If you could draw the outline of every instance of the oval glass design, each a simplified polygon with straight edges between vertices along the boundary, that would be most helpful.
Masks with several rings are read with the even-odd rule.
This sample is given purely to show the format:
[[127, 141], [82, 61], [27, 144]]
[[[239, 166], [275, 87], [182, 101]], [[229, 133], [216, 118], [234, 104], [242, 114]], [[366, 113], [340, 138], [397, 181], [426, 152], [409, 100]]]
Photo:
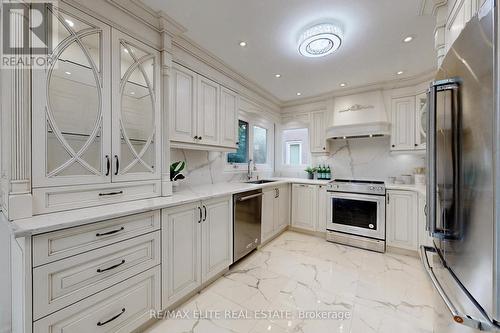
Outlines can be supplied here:
[[121, 113], [120, 117], [121, 141], [121, 152], [120, 161], [123, 167], [120, 168], [120, 174], [144, 172], [149, 173], [154, 173], [155, 149], [155, 107], [154, 84], [154, 57], [137, 48], [133, 47], [128, 44], [121, 44], [121, 51], [122, 58], [121, 69], [122, 74], [121, 91]]
[[[98, 175], [102, 173], [101, 157], [102, 151], [101, 130], [102, 132], [100, 59], [101, 39], [100, 30], [91, 31], [89, 26], [73, 18], [59, 16], [60, 29], [65, 29], [65, 33], [59, 32], [60, 39], [53, 55], [52, 67], [48, 69], [47, 84], [47, 104], [46, 108], [47, 128], [47, 177], [83, 175]], [[72, 28], [78, 28], [87, 29], [80, 34]]]

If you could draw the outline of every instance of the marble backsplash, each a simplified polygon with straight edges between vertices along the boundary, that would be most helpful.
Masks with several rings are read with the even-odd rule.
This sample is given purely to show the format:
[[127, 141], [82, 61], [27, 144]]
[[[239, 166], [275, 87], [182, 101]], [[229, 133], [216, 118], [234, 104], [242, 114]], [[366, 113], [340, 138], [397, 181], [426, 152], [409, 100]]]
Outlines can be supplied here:
[[[347, 178], [385, 180], [392, 176], [399, 176], [403, 174], [413, 174], [416, 167], [425, 167], [425, 155], [421, 153], [390, 153], [390, 137], [382, 137], [380, 138], [352, 139], [348, 140], [336, 140], [332, 142], [330, 156], [312, 157], [312, 165], [326, 164], [331, 166], [333, 178]], [[183, 173], [187, 178], [179, 183], [179, 188], [201, 185], [229, 182], [244, 181], [247, 175], [246, 171], [228, 170], [225, 162], [226, 154], [222, 152], [213, 152], [179, 149], [171, 149], [171, 162], [182, 160], [186, 162], [186, 169]], [[303, 178], [307, 176], [303, 169], [291, 171], [278, 170], [274, 175], [284, 177]], [[272, 177], [274, 172], [253, 173], [261, 178]]]
[[[312, 165], [324, 164], [331, 165], [333, 178], [345, 178], [366, 179], [381, 180], [385, 181], [388, 177], [409, 174], [413, 175], [415, 167], [425, 167], [425, 155], [422, 153], [390, 153], [390, 137], [381, 137], [379, 138], [366, 138], [343, 140], [334, 140], [331, 144], [331, 152], [329, 156], [313, 157], [312, 161]], [[277, 175], [285, 177], [304, 177], [304, 171], [289, 172], [283, 171]]]
[[[220, 152], [214, 152], [180, 149], [171, 149], [171, 161], [173, 162], [182, 160], [186, 162], [186, 169], [182, 172], [187, 178], [179, 183], [179, 188], [201, 185], [213, 184], [217, 183], [243, 181], [247, 179], [247, 172], [238, 170], [228, 170], [225, 161], [226, 153]], [[254, 176], [258, 176], [261, 178], [274, 176], [272, 172], [253, 172]]]

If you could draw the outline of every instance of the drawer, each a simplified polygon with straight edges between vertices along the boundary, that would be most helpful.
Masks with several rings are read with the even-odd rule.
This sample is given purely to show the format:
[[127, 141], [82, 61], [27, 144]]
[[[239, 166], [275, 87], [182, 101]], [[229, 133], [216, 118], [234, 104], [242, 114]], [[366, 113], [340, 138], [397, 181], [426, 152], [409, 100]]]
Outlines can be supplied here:
[[116, 184], [116, 183], [93, 185], [38, 188], [33, 188], [33, 214], [35, 215], [95, 206], [149, 198], [161, 196], [161, 181], [142, 181]]
[[160, 310], [160, 265], [111, 287], [101, 292], [53, 314], [37, 321], [33, 325], [34, 333], [85, 333], [89, 332], [96, 333], [119, 332], [128, 333], [138, 328], [150, 319], [150, 310]]
[[111, 286], [153, 267], [160, 264], [160, 231], [144, 235], [125, 241], [35, 268], [33, 272], [33, 316], [35, 320], [68, 306]]
[[86, 225], [38, 235], [33, 237], [33, 266], [35, 267], [68, 257], [140, 235], [160, 229], [160, 210], [127, 216], [120, 218], [94, 223]]

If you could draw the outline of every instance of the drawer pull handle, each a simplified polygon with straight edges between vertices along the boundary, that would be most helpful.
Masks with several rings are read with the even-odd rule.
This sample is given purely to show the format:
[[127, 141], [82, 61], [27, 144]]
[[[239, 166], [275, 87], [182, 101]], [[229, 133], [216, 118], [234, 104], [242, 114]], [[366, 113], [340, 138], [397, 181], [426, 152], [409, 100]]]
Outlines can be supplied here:
[[122, 260], [121, 262], [117, 264], [104, 269], [102, 269], [98, 268], [97, 271], [99, 273], [103, 273], [103, 272], [111, 270], [116, 268], [124, 264], [125, 262], [125, 260]]
[[125, 313], [126, 309], [124, 308], [122, 308], [121, 312], [113, 317], [103, 322], [98, 321], [97, 326], [103, 326], [110, 322], [114, 321], [115, 320], [119, 317]]
[[117, 191], [117, 192], [101, 193], [99, 193], [99, 196], [110, 196], [123, 194], [123, 191]]
[[96, 236], [97, 237], [103, 236], [110, 235], [117, 233], [124, 230], [126, 228], [122, 227], [119, 229], [113, 230], [108, 232], [102, 233], [97, 233]]

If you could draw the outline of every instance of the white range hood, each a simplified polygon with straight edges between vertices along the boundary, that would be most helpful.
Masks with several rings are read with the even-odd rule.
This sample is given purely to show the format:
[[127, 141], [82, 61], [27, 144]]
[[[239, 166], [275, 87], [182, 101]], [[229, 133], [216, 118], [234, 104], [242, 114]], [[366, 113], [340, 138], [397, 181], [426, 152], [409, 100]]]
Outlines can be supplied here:
[[333, 119], [333, 126], [328, 128], [326, 132], [327, 138], [332, 139], [359, 138], [362, 137], [377, 137], [390, 135], [391, 129], [391, 125], [388, 119], [384, 102], [382, 91], [375, 91], [366, 93], [339, 97], [335, 99], [335, 103]]

